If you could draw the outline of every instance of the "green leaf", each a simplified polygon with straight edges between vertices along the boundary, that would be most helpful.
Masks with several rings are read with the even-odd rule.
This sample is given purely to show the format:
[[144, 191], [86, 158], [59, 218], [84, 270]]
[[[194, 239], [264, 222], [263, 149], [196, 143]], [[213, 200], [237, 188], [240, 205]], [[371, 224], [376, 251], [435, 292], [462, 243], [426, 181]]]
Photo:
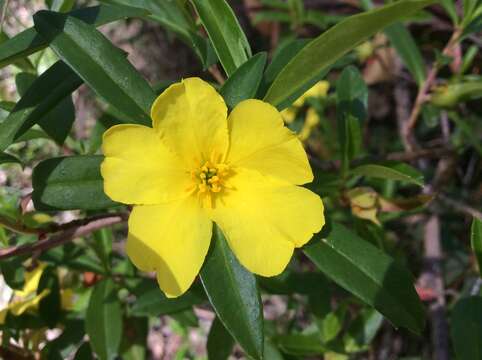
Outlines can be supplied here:
[[251, 57], [251, 51], [249, 43], [237, 20], [235, 15], [231, 8], [225, 0], [191, 0], [207, 32], [218, 57], [227, 75], [231, 76], [235, 70]]
[[[64, 329], [61, 335], [50, 341], [42, 348], [41, 355], [41, 359], [55, 360], [68, 358], [68, 357], [75, 352], [85, 335], [84, 323], [84, 319], [65, 319], [62, 323]], [[89, 346], [87, 345], [89, 352], [91, 351]]]
[[424, 176], [418, 170], [403, 162], [391, 161], [388, 161], [377, 164], [366, 164], [358, 166], [350, 171], [355, 175], [360, 175], [370, 177], [392, 180], [397, 180], [415, 184], [420, 186], [424, 186]]
[[0, 101], [0, 109], [6, 111], [6, 112], [10, 112], [14, 109], [15, 105], [15, 102], [5, 101]]
[[229, 79], [224, 84], [220, 89], [220, 93], [223, 97], [229, 109], [232, 109], [240, 102], [247, 99], [255, 98], [256, 93], [260, 84], [267, 58], [267, 54], [263, 52], [255, 55], [237, 69]]
[[231, 335], [226, 329], [220, 320], [216, 317], [212, 323], [207, 340], [207, 352], [209, 360], [226, 360], [230, 355], [233, 349], [235, 343], [233, 338]]
[[455, 2], [452, 0], [441, 0], [441, 4], [444, 8], [447, 13], [450, 17], [452, 22], [454, 25], [458, 23], [459, 21], [459, 19], [455, 5]]
[[[18, 34], [7, 41], [0, 44], [0, 68], [13, 63], [47, 47], [49, 43], [39, 35], [36, 30], [32, 27]], [[111, 22], [130, 17], [139, 17], [146, 14], [145, 10], [122, 6], [112, 6], [100, 5], [102, 6], [88, 7], [72, 11], [69, 14], [91, 25], [100, 26]]]
[[59, 61], [52, 66], [33, 82], [8, 116], [0, 125], [0, 151], [5, 149], [58, 105], [68, 96], [82, 84], [82, 80], [63, 62]]
[[431, 96], [430, 101], [433, 105], [445, 108], [451, 108], [457, 105], [462, 102], [465, 102], [470, 100], [477, 99], [482, 97], [482, 80], [480, 79], [473, 81], [467, 81], [449, 84], [448, 86], [444, 86], [436, 89]]
[[273, 338], [274, 344], [280, 348], [283, 352], [291, 355], [300, 356], [310, 356], [321, 355], [329, 350], [322, 344], [321, 339], [318, 333], [314, 333], [312, 334], [301, 334], [279, 335]]
[[151, 125], [150, 108], [155, 98], [155, 93], [146, 81], [129, 62], [121, 51], [115, 47], [98, 31], [82, 21], [71, 16], [47, 11], [39, 11], [34, 16], [35, 28], [49, 43], [50, 48], [76, 72], [96, 93], [129, 117], [135, 122], [147, 125]]
[[278, 75], [283, 69], [298, 53], [302, 49], [309, 43], [309, 39], [297, 39], [295, 40], [288, 41], [278, 47], [274, 53], [271, 61], [267, 67], [260, 88], [260, 94], [264, 95], [268, 89], [274, 81]]
[[40, 294], [44, 289], [48, 289], [49, 291], [48, 295], [42, 299], [39, 304], [39, 313], [41, 317], [50, 328], [54, 328], [60, 319], [61, 315], [61, 303], [60, 286], [56, 268], [50, 266], [50, 267], [45, 268], [40, 278], [37, 290], [37, 294]]
[[[37, 122], [40, 127], [54, 140], [61, 145], [67, 137], [70, 131], [75, 118], [75, 110], [71, 95], [67, 96], [48, 112], [41, 117]], [[18, 73], [15, 79], [18, 92], [20, 96], [25, 95], [29, 88], [34, 83], [37, 78], [34, 74], [28, 73]]]
[[17, 257], [10, 259], [5, 259], [0, 262], [0, 268], [3, 278], [8, 286], [13, 289], [20, 290], [22, 289], [25, 283], [25, 270], [22, 264], [22, 258]]
[[[274, 54], [271, 62], [266, 69], [258, 94], [259, 99], [263, 97], [278, 75], [283, 69], [297, 54], [297, 53], [309, 43], [309, 39], [298, 39], [289, 41], [279, 47]], [[320, 80], [324, 78], [330, 69], [327, 68], [320, 71], [316, 76], [278, 104], [276, 106], [280, 111], [289, 106], [299, 97], [302, 95]]]
[[217, 315], [223, 324], [248, 355], [255, 359], [261, 359], [263, 354], [263, 324], [262, 305], [255, 276], [242, 266], [231, 251], [222, 232], [218, 227], [214, 225], [212, 243], [210, 251], [200, 272], [200, 277], [207, 295]]
[[45, 211], [54, 210], [68, 210], [77, 209], [88, 210], [103, 209], [119, 205], [107, 197], [103, 190], [103, 180], [100, 173], [100, 165], [103, 160], [103, 156], [75, 156], [71, 157], [52, 158], [39, 163], [34, 169], [32, 177], [33, 190], [32, 197], [36, 209]]
[[264, 359], [269, 360], [284, 360], [284, 358], [277, 347], [269, 340], [265, 338], [264, 347]]
[[403, 0], [360, 14], [352, 16], [334, 26], [312, 41], [297, 54], [279, 74], [269, 89], [264, 99], [275, 106], [281, 103], [319, 74], [322, 70], [327, 68], [360, 43], [385, 27], [418, 10], [432, 3], [432, 0]]
[[365, 351], [368, 350], [371, 343], [375, 337], [383, 322], [383, 316], [375, 310], [371, 309], [363, 309], [354, 320], [351, 324], [343, 338], [345, 351], [349, 353]]
[[376, 309], [386, 317], [396, 326], [404, 327], [419, 335], [424, 327], [424, 309], [415, 290], [413, 277], [410, 273], [391, 258], [340, 224], [334, 223], [328, 237], [323, 239], [318, 236], [304, 248], [304, 252], [314, 263], [318, 268], [339, 285], [349, 291], [369, 305]]
[[84, 342], [78, 349], [75, 354], [74, 359], [75, 360], [94, 360], [94, 356], [92, 353], [91, 347], [89, 343], [88, 342]]
[[75, 0], [46, 0], [47, 3], [50, 9], [50, 10], [60, 12], [66, 12], [71, 10], [74, 4]]
[[463, 298], [457, 302], [453, 309], [451, 320], [451, 334], [457, 359], [462, 360], [482, 360], [482, 297], [476, 296], [473, 297]]
[[421, 86], [425, 80], [426, 74], [425, 65], [420, 51], [409, 31], [399, 22], [388, 27], [384, 31], [393, 46], [396, 50], [405, 65], [414, 78], [418, 85]]
[[149, 318], [145, 317], [140, 318], [128, 318], [124, 325], [127, 327], [126, 333], [128, 330], [128, 336], [124, 336], [121, 345], [121, 356], [122, 360], [144, 360], [148, 358], [147, 354], [147, 338], [150, 327], [149, 326]]
[[89, 336], [91, 346], [93, 350], [101, 360], [115, 359], [118, 353], [122, 335], [122, 314], [121, 305], [118, 299], [116, 291], [116, 286], [111, 279], [106, 279], [96, 284], [92, 293], [86, 313], [86, 332]]
[[362, 145], [361, 124], [367, 117], [368, 89], [358, 69], [353, 66], [349, 66], [344, 69], [338, 80], [336, 85], [337, 105], [337, 120], [338, 140], [341, 148], [342, 172], [347, 172], [351, 160], [359, 154]]
[[21, 165], [22, 165], [22, 162], [16, 157], [7, 153], [1, 152], [0, 153], [0, 166], [1, 164], [10, 163], [17, 163]]
[[150, 14], [145, 17], [158, 23], [166, 29], [174, 33], [184, 42], [193, 49], [203, 64], [204, 69], [206, 69], [218, 60], [209, 40], [198, 33], [198, 29], [190, 14], [187, 10], [184, 2], [176, 1], [126, 0], [101, 0], [104, 2], [112, 4], [118, 4], [136, 7], [147, 10]]
[[477, 260], [479, 272], [482, 277], [482, 220], [473, 217], [471, 228], [471, 246]]
[[190, 308], [194, 305], [201, 304], [204, 300], [202, 290], [193, 286], [193, 287], [181, 296], [177, 298], [171, 299], [168, 298], [161, 292], [157, 283], [152, 280], [148, 286], [144, 287], [139, 291], [133, 291], [137, 298], [129, 312], [130, 316], [158, 316], [177, 313]]
[[101, 262], [107, 273], [110, 269], [111, 265], [112, 243], [114, 242], [114, 236], [111, 228], [105, 228], [94, 232], [93, 235], [94, 240], [91, 245], [97, 256]]
[[[35, 68], [34, 66], [29, 59], [25, 57], [26, 58], [18, 58], [18, 59], [11, 62], [11, 64], [16, 66], [23, 71], [35, 72]], [[6, 52], [8, 52], [8, 46], [4, 44], [11, 40], [10, 39], [5, 33], [0, 31], [0, 68], [2, 67], [1, 64], [1, 59], [3, 59], [5, 55], [2, 55]]]

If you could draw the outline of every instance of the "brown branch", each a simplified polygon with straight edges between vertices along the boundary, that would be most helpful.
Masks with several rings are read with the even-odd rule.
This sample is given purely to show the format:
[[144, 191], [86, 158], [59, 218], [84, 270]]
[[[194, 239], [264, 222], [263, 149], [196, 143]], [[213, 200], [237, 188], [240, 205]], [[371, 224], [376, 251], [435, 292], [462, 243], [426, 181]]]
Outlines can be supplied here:
[[5, 249], [0, 249], [0, 260], [11, 257], [16, 256], [35, 253], [44, 251], [54, 247], [62, 245], [76, 238], [84, 236], [102, 228], [125, 222], [127, 219], [127, 214], [107, 214], [92, 218], [77, 220], [61, 225], [57, 225], [55, 231], [57, 233], [48, 238], [37, 241], [39, 242], [24, 245], [16, 246]]
[[[429, 92], [436, 79], [440, 66], [438, 63], [434, 62], [434, 63], [428, 72], [427, 77], [421, 87], [420, 87], [411, 112], [409, 118], [404, 122], [402, 130], [402, 138], [405, 147], [408, 151], [412, 151], [418, 147], [413, 136], [413, 130], [416, 124], [424, 103], [430, 99]], [[442, 52], [442, 54], [447, 56], [450, 55], [453, 49], [457, 44], [462, 34], [461, 29], [456, 29]]]
[[215, 64], [208, 68], [208, 70], [213, 77], [219, 84], [219, 85], [223, 85], [225, 81], [225, 79], [219, 69], [219, 67]]
[[453, 199], [442, 193], [438, 193], [434, 196], [447, 206], [454, 210], [464, 214], [478, 219], [482, 221], [482, 212], [460, 201], [456, 200]]
[[45, 233], [45, 231], [41, 229], [35, 228], [31, 228], [22, 223], [18, 222], [12, 221], [7, 217], [3, 216], [0, 216], [0, 227], [3, 227], [9, 230], [19, 233], [28, 234], [32, 234], [41, 235]]

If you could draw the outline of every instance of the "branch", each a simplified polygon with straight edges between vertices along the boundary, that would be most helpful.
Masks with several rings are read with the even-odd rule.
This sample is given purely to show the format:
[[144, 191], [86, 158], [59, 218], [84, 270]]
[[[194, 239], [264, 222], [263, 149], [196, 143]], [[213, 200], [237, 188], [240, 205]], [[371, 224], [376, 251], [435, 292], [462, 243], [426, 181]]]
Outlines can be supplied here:
[[[440, 69], [440, 65], [435, 62], [427, 74], [427, 78], [419, 89], [416, 99], [409, 117], [403, 124], [402, 133], [402, 138], [405, 148], [409, 151], [414, 150], [417, 146], [417, 145], [412, 133], [416, 124], [424, 103], [430, 99], [429, 92], [436, 79], [438, 72]], [[454, 47], [458, 42], [462, 34], [461, 29], [456, 29], [449, 41], [441, 53], [446, 56], [450, 55]]]
[[51, 248], [62, 245], [76, 238], [85, 236], [97, 230], [127, 221], [128, 214], [108, 214], [99, 216], [85, 219], [75, 220], [69, 223], [60, 225], [56, 225], [56, 231], [57, 233], [46, 239], [41, 240], [35, 243], [11, 247], [6, 249], [0, 249], [0, 260], [11, 257], [45, 251]]
[[482, 221], [482, 212], [460, 201], [456, 200], [453, 199], [442, 193], [438, 193], [434, 195], [438, 199], [447, 206], [448, 206], [454, 210], [465, 214], [478, 219]]
[[19, 222], [15, 222], [11, 220], [7, 217], [3, 216], [0, 215], [0, 227], [3, 227], [9, 230], [19, 233], [28, 234], [32, 234], [41, 235], [45, 233], [45, 229], [35, 228], [31, 228], [22, 223]]
[[218, 84], [222, 86], [224, 83], [226, 81], [221, 72], [219, 69], [219, 68], [216, 64], [209, 67], [208, 70], [213, 77], [218, 83]]
[[440, 241], [440, 221], [438, 215], [431, 215], [424, 227], [424, 263], [425, 269], [421, 277], [421, 281], [425, 287], [432, 289], [436, 295], [435, 301], [430, 304], [429, 311], [430, 320], [432, 327], [432, 341], [434, 354], [433, 355], [434, 359], [443, 360], [447, 360], [450, 358], [449, 353], [449, 341], [448, 324], [446, 318], [446, 312], [445, 289], [442, 273], [442, 264], [443, 256]]

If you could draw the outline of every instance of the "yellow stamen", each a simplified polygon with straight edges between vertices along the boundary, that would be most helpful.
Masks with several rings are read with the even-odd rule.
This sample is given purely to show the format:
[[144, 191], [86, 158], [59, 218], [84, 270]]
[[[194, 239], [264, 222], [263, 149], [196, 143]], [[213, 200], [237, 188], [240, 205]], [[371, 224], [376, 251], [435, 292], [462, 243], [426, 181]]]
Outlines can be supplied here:
[[[224, 188], [228, 188], [225, 182], [226, 178], [229, 174], [230, 170], [228, 165], [224, 164], [218, 164], [215, 162], [205, 161], [201, 167], [190, 172], [195, 185], [194, 186], [195, 191], [199, 194], [201, 203], [206, 207], [212, 208], [214, 201], [214, 195], [222, 192]], [[211, 160], [215, 160], [214, 156]]]

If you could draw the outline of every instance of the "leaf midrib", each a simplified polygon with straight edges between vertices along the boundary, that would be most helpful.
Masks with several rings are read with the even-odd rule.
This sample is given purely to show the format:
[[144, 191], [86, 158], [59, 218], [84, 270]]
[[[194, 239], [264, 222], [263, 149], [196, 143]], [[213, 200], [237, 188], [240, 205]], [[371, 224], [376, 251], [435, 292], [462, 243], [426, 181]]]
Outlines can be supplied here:
[[[366, 276], [366, 278], [370, 280], [379, 288], [383, 290], [383, 286], [379, 285], [375, 278], [371, 276], [369, 272], [367, 272], [365, 268], [361, 266], [356, 266], [356, 264], [347, 256], [342, 252], [337, 250], [337, 248], [335, 247], [325, 239], [321, 239], [325, 244], [329, 246], [338, 254], [356, 268], [360, 269], [361, 273]], [[392, 296], [390, 292], [385, 290], [383, 293], [386, 293], [390, 299], [392, 303], [398, 304], [398, 303], [394, 297]], [[406, 310], [404, 306], [400, 308], [412, 319], [413, 322], [414, 320], [416, 325], [417, 323], [416, 319], [412, 317], [410, 312]], [[404, 304], [403, 301], [402, 304]]]
[[[115, 77], [111, 76], [110, 72], [106, 71], [103, 66], [96, 61], [92, 60], [92, 62], [96, 67], [101, 69], [108, 79], [112, 81], [124, 96], [131, 100], [139, 110], [149, 118], [150, 118], [150, 114], [147, 114], [141, 106], [131, 97], [129, 95], [127, 91], [115, 81]], [[65, 28], [60, 28], [51, 23], [45, 19], [44, 15], [41, 14], [37, 16], [42, 16], [44, 23], [46, 23], [48, 27], [58, 30], [62, 33], [58, 35], [64, 35], [68, 40], [68, 41], [74, 45], [75, 49], [79, 50], [89, 59], [93, 59], [88, 52], [74, 40], [72, 36], [64, 30]], [[55, 41], [55, 37], [51, 44], [51, 46], [55, 51], [66, 63], [71, 64], [70, 60], [61, 55], [60, 52], [65, 52], [59, 48]], [[81, 27], [75, 21], [83, 21], [69, 15], [65, 15], [66, 21], [66, 26], [69, 20], [76, 28]], [[72, 67], [72, 69], [80, 78], [85, 79], [80, 72], [76, 68]], [[94, 28], [92, 28], [94, 34], [97, 30]], [[106, 39], [102, 39], [102, 42], [106, 41]], [[74, 22], [71, 20], [75, 18]]]

